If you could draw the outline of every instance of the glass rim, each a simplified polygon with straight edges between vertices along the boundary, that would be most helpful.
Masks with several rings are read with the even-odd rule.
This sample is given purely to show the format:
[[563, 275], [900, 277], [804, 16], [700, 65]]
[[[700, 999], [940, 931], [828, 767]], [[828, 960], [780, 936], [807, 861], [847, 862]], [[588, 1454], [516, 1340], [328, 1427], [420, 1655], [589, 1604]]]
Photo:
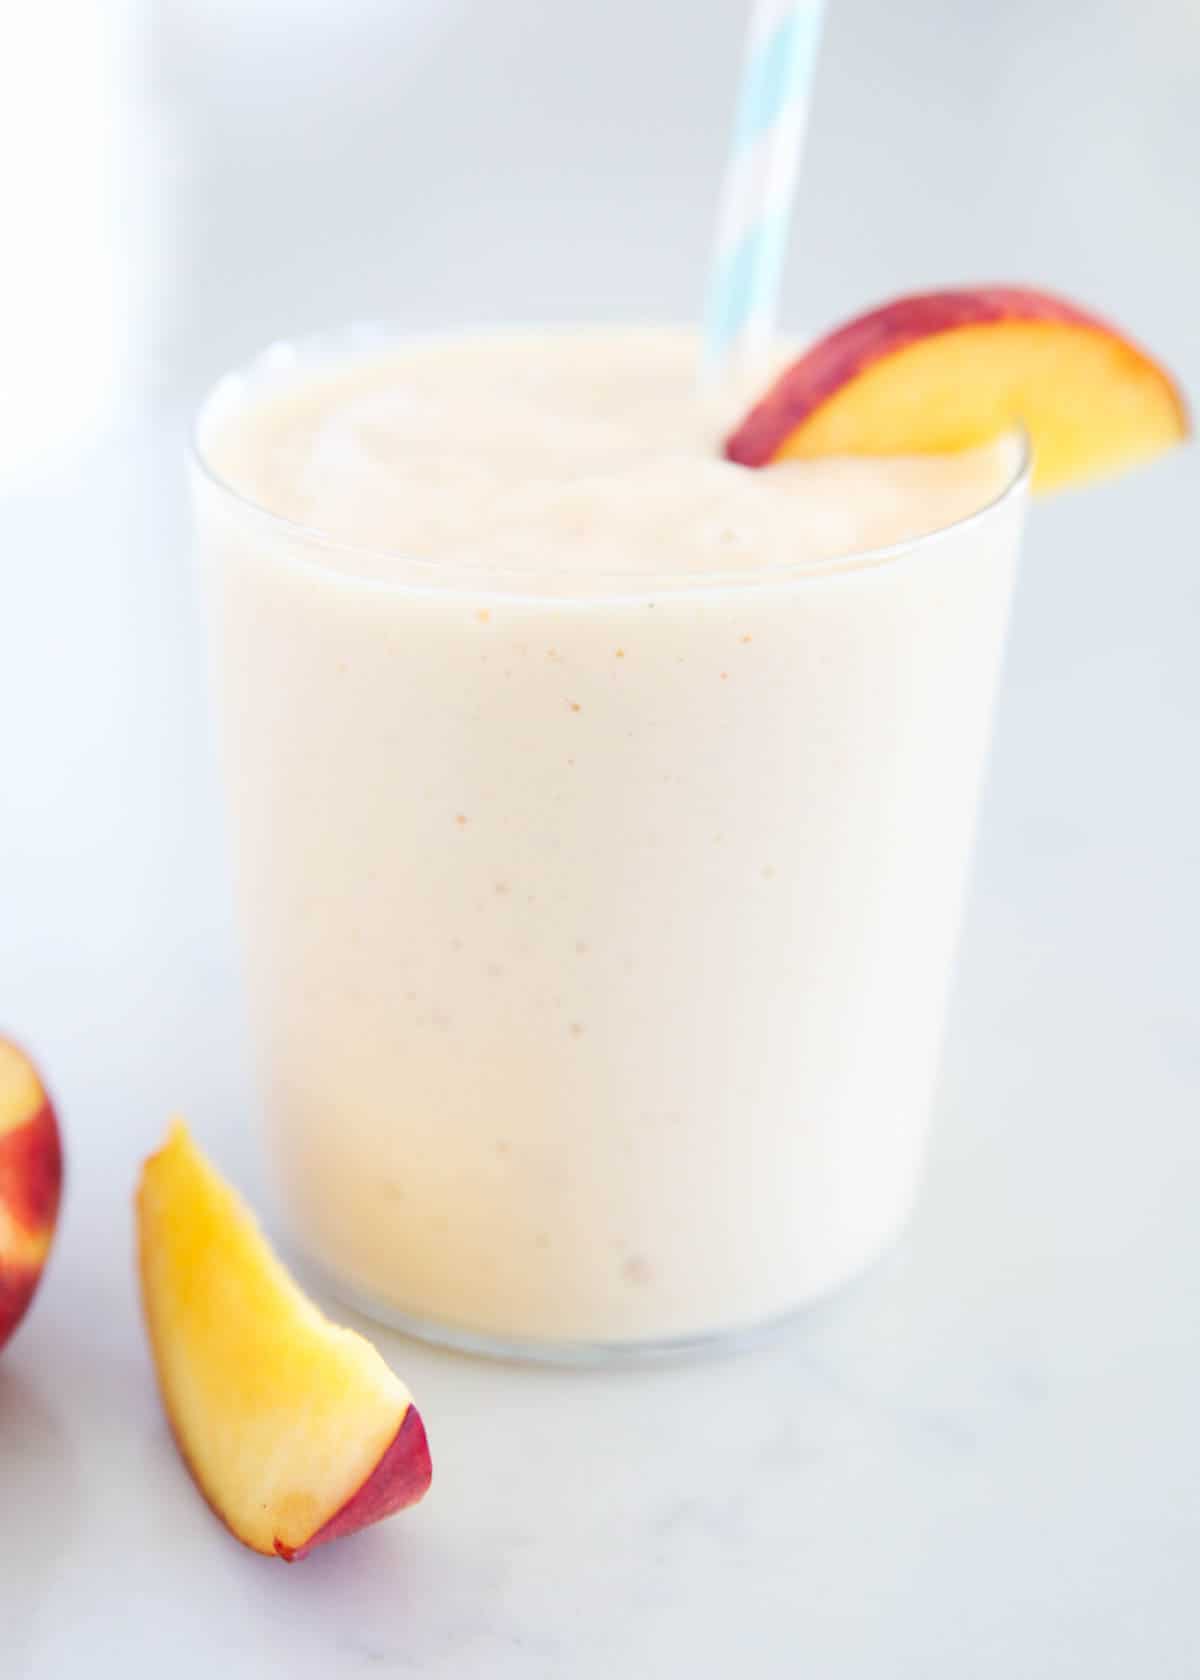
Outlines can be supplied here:
[[[257, 379], [274, 370], [300, 370], [323, 354], [366, 354], [384, 348], [459, 342], [472, 337], [681, 330], [680, 325], [610, 323], [504, 324], [421, 330], [382, 320], [362, 322], [273, 341], [229, 369], [210, 385], [193, 415], [187, 453], [193, 470], [228, 502], [277, 537], [305, 551], [292, 561], [354, 585], [387, 593], [487, 594], [513, 603], [522, 600], [568, 605], [660, 594], [689, 598], [703, 594], [753, 591], [849, 579], [914, 560], [962, 532], [985, 524], [1028, 492], [1033, 470], [1032, 442], [1027, 427], [1019, 421], [993, 441], [1012, 440], [1016, 461], [996, 493], [959, 518], [886, 544], [854, 549], [820, 560], [736, 570], [585, 569], [568, 574], [582, 588], [564, 592], [544, 586], [549, 568], [447, 562], [409, 554], [406, 550], [350, 541], [276, 512], [223, 477], [205, 454], [203, 434], [219, 401], [245, 401]], [[318, 561], [310, 550], [404, 567], [405, 576], [395, 577]]]

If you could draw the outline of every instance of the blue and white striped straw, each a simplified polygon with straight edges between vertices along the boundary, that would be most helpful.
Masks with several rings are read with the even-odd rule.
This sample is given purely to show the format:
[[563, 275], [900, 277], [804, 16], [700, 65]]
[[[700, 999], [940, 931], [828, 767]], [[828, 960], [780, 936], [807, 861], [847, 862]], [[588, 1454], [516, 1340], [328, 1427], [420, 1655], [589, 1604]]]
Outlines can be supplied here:
[[716, 245], [705, 313], [701, 380], [706, 389], [736, 385], [762, 374], [765, 357], [776, 331], [778, 299], [788, 241], [795, 185], [806, 128], [824, 11], [824, 0], [757, 0], [751, 22], [730, 159], [722, 187]]

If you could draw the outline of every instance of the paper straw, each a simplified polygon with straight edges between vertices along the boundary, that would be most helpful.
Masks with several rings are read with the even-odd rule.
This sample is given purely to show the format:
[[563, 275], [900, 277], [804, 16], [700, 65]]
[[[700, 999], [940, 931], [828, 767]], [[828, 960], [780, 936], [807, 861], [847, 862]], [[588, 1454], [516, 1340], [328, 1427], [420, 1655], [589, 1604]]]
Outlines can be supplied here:
[[716, 243], [705, 313], [701, 382], [704, 389], [739, 385], [761, 372], [777, 327], [777, 307], [799, 163], [806, 128], [824, 10], [824, 0], [756, 0], [751, 21], [731, 152], [721, 191]]

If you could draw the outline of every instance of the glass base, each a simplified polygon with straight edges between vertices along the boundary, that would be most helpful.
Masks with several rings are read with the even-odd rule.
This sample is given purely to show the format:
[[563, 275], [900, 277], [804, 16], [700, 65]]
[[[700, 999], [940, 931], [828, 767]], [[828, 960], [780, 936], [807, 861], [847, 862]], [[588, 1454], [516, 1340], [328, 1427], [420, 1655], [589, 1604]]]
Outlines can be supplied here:
[[581, 1369], [614, 1368], [741, 1353], [753, 1349], [784, 1335], [795, 1326], [815, 1323], [894, 1254], [906, 1227], [906, 1219], [860, 1266], [827, 1289], [778, 1314], [745, 1325], [653, 1339], [601, 1341], [544, 1341], [505, 1337], [404, 1313], [344, 1280], [304, 1255], [299, 1262], [301, 1269], [350, 1309], [387, 1328], [431, 1345], [467, 1355], [511, 1363]]

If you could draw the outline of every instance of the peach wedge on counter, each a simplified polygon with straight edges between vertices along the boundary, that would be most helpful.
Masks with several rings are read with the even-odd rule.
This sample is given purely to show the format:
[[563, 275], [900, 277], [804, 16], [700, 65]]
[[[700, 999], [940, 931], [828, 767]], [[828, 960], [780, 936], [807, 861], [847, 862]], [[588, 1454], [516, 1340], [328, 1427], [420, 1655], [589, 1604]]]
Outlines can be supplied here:
[[1025, 287], [991, 286], [909, 295], [865, 313], [819, 341], [787, 369], [726, 442], [727, 458], [752, 468], [806, 456], [942, 453], [984, 443], [1023, 423], [1032, 441], [1035, 491], [1043, 492], [1111, 475], [1162, 452], [1186, 437], [1190, 426], [1184, 396], [1167, 371], [1117, 329], [1070, 302]]
[[38, 1287], [54, 1236], [61, 1194], [63, 1164], [60, 1137], [54, 1110], [38, 1074], [30, 1060], [11, 1042], [0, 1038], [0, 1349], [4, 1346], [24, 1316]]
[[144, 1311], [164, 1406], [181, 1453], [209, 1505], [239, 1540], [256, 1551], [294, 1561], [321, 1544], [375, 1523], [420, 1500], [431, 1483], [431, 1464], [423, 1423], [405, 1387], [363, 1336], [329, 1322], [295, 1284], [268, 1245], [249, 1210], [197, 1148], [183, 1123], [175, 1122], [163, 1147], [146, 1162], [136, 1199], [138, 1258]]

